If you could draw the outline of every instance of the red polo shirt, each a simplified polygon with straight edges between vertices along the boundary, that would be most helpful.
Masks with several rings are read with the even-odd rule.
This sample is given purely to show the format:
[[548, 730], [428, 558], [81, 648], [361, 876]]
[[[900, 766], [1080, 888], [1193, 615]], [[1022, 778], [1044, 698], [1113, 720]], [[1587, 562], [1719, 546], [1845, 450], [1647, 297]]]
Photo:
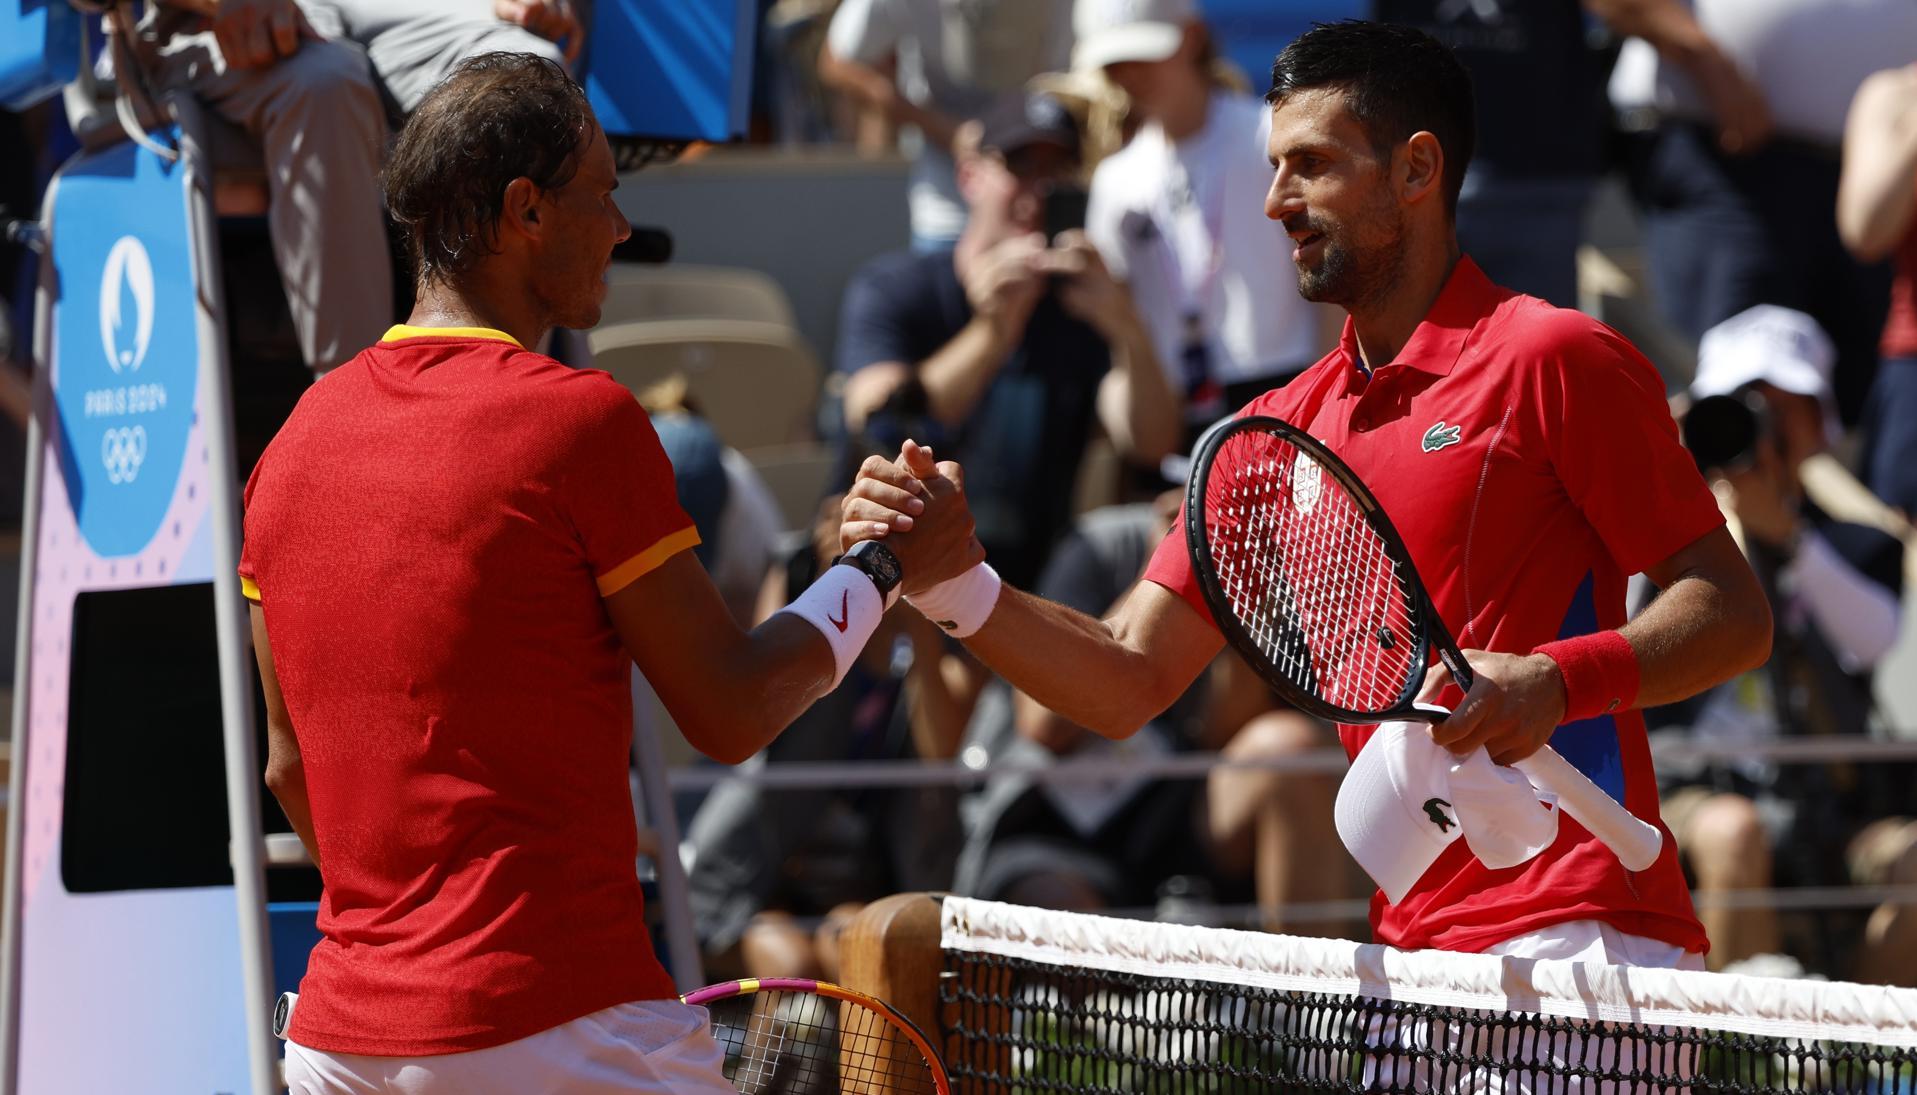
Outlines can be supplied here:
[[[1625, 622], [1625, 582], [1723, 523], [1713, 497], [1678, 438], [1658, 373], [1624, 338], [1587, 316], [1499, 288], [1465, 257], [1395, 361], [1364, 374], [1349, 321], [1340, 348], [1284, 386], [1253, 401], [1242, 413], [1272, 415], [1307, 430], [1345, 460], [1375, 493], [1404, 539], [1441, 615], [1463, 647], [1523, 653], [1551, 640], [1617, 627]], [[1399, 947], [1475, 951], [1555, 923], [1589, 918], [1699, 952], [1707, 948], [1667, 830], [1663, 856], [1647, 871], [1632, 875], [1574, 820], [1563, 816], [1557, 843], [1521, 867], [1490, 871], [1456, 841], [1398, 906], [1374, 895], [1371, 920], [1379, 940]], [[1658, 797], [1642, 715], [1632, 711], [1559, 726], [1551, 745], [1640, 818], [1660, 824]], [[1209, 619], [1191, 571], [1182, 528], [1175, 528], [1160, 546], [1144, 576], [1180, 594]], [[1355, 757], [1375, 728], [1340, 727], [1347, 753]]]
[[636, 866], [636, 830], [627, 780], [632, 721], [629, 657], [602, 601], [699, 539], [677, 502], [672, 470], [640, 405], [605, 372], [569, 368], [492, 330], [399, 328], [312, 386], [264, 454], [247, 485], [242, 579], [263, 612], [277, 675], [301, 754], [324, 882], [318, 929], [289, 1037], [310, 1048], [351, 1054], [421, 1056], [479, 1049], [512, 1041], [618, 1003], [676, 995], [649, 942]]

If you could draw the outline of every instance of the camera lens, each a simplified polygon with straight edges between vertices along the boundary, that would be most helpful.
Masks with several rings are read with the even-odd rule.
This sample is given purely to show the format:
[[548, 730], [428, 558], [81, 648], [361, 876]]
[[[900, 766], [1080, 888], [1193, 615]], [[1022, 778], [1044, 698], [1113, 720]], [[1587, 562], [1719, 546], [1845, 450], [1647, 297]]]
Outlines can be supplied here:
[[1681, 428], [1683, 443], [1692, 454], [1700, 470], [1731, 469], [1745, 464], [1752, 458], [1763, 429], [1758, 409], [1752, 406], [1747, 395], [1713, 395], [1697, 400], [1685, 415]]

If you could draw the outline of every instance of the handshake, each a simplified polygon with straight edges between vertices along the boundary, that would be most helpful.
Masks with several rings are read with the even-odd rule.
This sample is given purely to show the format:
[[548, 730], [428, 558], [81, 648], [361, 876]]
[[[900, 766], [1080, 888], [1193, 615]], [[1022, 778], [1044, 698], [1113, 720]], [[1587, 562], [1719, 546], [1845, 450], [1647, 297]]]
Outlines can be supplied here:
[[876, 456], [867, 458], [841, 504], [840, 550], [848, 550], [859, 541], [881, 540], [897, 558], [902, 574], [899, 587], [920, 611], [957, 638], [970, 634], [983, 624], [996, 600], [1000, 581], [987, 565], [964, 492], [964, 471], [955, 461], [934, 461], [932, 450], [907, 439], [895, 461]]

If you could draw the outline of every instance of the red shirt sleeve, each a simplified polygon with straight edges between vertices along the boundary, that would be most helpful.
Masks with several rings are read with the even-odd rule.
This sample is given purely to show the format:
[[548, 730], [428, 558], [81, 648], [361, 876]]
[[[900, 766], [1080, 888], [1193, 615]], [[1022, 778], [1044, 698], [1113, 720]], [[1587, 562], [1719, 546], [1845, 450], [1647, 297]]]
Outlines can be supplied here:
[[[1283, 386], [1256, 397], [1234, 414], [1234, 419], [1254, 415], [1270, 415], [1293, 424], [1309, 418], [1309, 409], [1322, 399], [1327, 376], [1334, 376], [1339, 354], [1334, 352]], [[1156, 549], [1141, 578], [1165, 587], [1185, 600], [1207, 622], [1217, 626], [1193, 573], [1186, 538], [1183, 507], [1172, 528]]]
[[263, 455], [256, 463], [243, 490], [242, 503], [242, 543], [237, 571], [241, 580], [242, 592], [247, 599], [257, 603], [263, 599], [258, 583], [257, 561], [255, 557], [256, 536], [247, 534], [245, 515], [251, 512], [254, 494], [267, 460]]
[[1657, 371], [1635, 348], [1609, 328], [1599, 327], [1566, 344], [1563, 354], [1547, 358], [1541, 385], [1545, 435], [1554, 467], [1571, 501], [1580, 509], [1624, 574], [1642, 573], [1725, 522], [1689, 451], [1683, 447]]
[[646, 413], [630, 393], [609, 379], [596, 375], [604, 390], [595, 391], [592, 411], [580, 427], [560, 497], [602, 596], [610, 596], [679, 552], [699, 544], [699, 535], [678, 501], [672, 469]]
[[1161, 585], [1182, 598], [1206, 621], [1216, 626], [1209, 609], [1204, 600], [1192, 568], [1186, 541], [1184, 516], [1182, 512], [1170, 531], [1159, 544], [1142, 575], [1143, 579]]

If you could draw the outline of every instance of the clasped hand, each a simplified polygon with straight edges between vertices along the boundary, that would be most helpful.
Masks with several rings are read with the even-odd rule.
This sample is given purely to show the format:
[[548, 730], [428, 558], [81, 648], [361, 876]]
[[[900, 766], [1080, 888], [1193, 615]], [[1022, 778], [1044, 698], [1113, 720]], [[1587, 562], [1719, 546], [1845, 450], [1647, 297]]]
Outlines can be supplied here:
[[985, 558], [963, 490], [963, 469], [954, 461], [935, 462], [931, 450], [907, 439], [896, 461], [874, 456], [867, 458], [841, 504], [840, 549], [844, 550], [864, 539], [883, 539], [901, 562], [903, 593], [914, 594], [965, 572]]

